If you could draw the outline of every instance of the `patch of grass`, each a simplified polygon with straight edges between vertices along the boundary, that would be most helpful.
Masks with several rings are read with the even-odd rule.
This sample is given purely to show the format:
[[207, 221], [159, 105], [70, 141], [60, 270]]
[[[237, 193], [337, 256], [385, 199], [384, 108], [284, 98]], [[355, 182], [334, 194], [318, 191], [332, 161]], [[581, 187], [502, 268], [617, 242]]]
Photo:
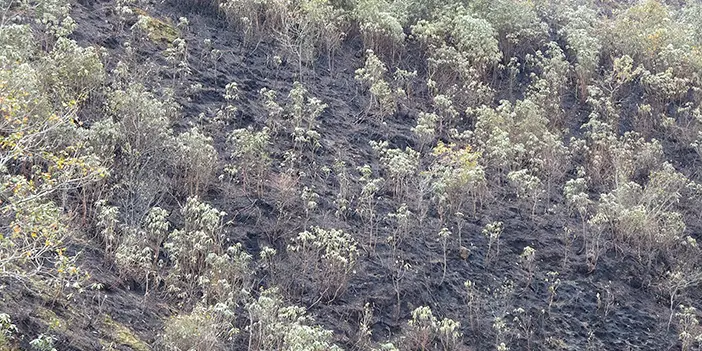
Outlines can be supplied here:
[[168, 44], [172, 43], [175, 39], [180, 37], [180, 32], [175, 26], [165, 20], [160, 20], [149, 15], [143, 10], [136, 7], [133, 11], [138, 15], [147, 17], [146, 25], [145, 29], [150, 40], [156, 42]]
[[38, 307], [35, 312], [40, 319], [47, 324], [50, 331], [54, 331], [64, 333], [68, 330], [66, 321], [60, 317], [53, 311], [49, 309], [42, 307]]
[[104, 324], [108, 331], [112, 337], [113, 343], [109, 343], [101, 339], [101, 344], [108, 345], [108, 349], [113, 349], [112, 345], [115, 343], [129, 347], [134, 350], [139, 351], [151, 351], [151, 348], [137, 337], [131, 329], [113, 320], [107, 315], [104, 320]]

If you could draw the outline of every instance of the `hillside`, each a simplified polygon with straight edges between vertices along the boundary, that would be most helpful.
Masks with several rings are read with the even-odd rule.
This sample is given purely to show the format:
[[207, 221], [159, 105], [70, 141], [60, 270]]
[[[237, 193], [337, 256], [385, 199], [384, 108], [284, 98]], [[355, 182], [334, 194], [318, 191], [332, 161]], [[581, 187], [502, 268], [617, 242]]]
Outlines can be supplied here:
[[702, 334], [699, 319], [702, 254], [700, 250], [702, 182], [702, 5], [694, 1], [497, 0], [433, 1], [411, 0], [4, 0], [0, 2], [0, 338], [0, 350], [284, 350], [307, 351], [336, 350], [701, 350]]

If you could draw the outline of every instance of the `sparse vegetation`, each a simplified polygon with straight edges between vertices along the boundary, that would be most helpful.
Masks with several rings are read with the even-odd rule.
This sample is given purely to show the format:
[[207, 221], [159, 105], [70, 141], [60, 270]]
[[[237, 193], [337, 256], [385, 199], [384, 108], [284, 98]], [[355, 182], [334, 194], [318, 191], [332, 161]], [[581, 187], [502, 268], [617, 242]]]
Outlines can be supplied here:
[[699, 318], [702, 257], [698, 243], [702, 226], [702, 6], [694, 1], [398, 0], [230, 0], [138, 1], [7, 0], [0, 7], [0, 349], [5, 350], [225, 350], [416, 350], [665, 349], [696, 350], [702, 346]]

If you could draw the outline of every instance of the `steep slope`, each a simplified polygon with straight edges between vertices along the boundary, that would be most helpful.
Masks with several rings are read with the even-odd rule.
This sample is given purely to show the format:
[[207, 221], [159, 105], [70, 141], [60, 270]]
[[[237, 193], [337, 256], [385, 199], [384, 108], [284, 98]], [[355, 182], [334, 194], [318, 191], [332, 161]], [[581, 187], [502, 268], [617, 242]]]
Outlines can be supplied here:
[[[284, 305], [304, 306], [316, 325], [334, 332], [330, 339], [344, 349], [372, 350], [390, 341], [402, 349], [474, 350], [510, 350], [680, 349], [678, 317], [669, 324], [670, 303], [692, 305], [701, 298], [697, 289], [668, 289], [666, 272], [687, 269], [664, 254], [650, 253], [651, 246], [630, 243], [619, 227], [592, 222], [601, 207], [590, 201], [580, 213], [565, 188], [566, 180], [606, 178], [609, 164], [593, 165], [588, 153], [601, 147], [600, 140], [617, 143], [627, 131], [637, 130], [644, 136], [607, 154], [616, 161], [625, 148], [631, 154], [657, 153], [654, 138], [659, 138], [661, 157], [642, 166], [638, 164], [580, 192], [603, 204], [602, 194], [615, 194], [623, 176], [647, 190], [666, 160], [690, 181], [697, 180], [698, 157], [680, 137], [636, 118], [655, 98], [638, 86], [618, 92], [649, 78], [617, 79], [635, 66], [609, 74], [620, 62], [603, 56], [589, 84], [615, 89], [583, 97], [577, 73], [563, 78], [565, 89], [555, 94], [564, 122], [554, 122], [556, 112], [534, 102], [569, 157], [559, 177], [537, 179], [538, 188], [521, 181], [538, 172], [530, 169], [517, 179], [521, 167], [489, 165], [492, 136], [488, 116], [510, 134], [515, 125], [534, 126], [529, 99], [536, 100], [534, 88], [560, 72], [547, 64], [561, 51], [569, 73], [577, 55], [562, 42], [558, 51], [545, 42], [537, 45], [542, 56], [510, 48], [523, 68], [510, 77], [510, 70], [488, 64], [482, 77], [496, 94], [470, 102], [454, 90], [454, 118], [436, 125], [436, 136], [425, 143], [414, 127], [426, 111], [452, 116], [436, 98], [441, 91], [426, 84], [429, 75], [440, 76], [425, 62], [430, 53], [409, 39], [401, 54], [378, 55], [394, 73], [394, 66], [418, 73], [403, 86], [406, 96], [393, 101], [397, 111], [382, 111], [382, 101], [356, 80], [357, 70], [367, 64], [362, 29], [352, 22], [346, 29], [346, 38], [331, 57], [319, 53], [302, 65], [275, 35], [250, 35], [208, 4], [175, 1], [128, 3], [112, 1], [84, 1], [72, 4], [71, 15], [77, 25], [70, 37], [83, 47], [100, 47], [107, 80], [75, 113], [81, 129], [96, 130], [106, 119], [116, 122], [152, 99], [127, 97], [120, 106], [115, 96], [141, 85], [152, 95], [172, 132], [162, 139], [177, 146], [187, 137], [208, 141], [183, 148], [155, 144], [141, 166], [162, 162], [167, 166], [145, 170], [150, 180], [128, 189], [135, 138], [116, 142], [112, 171], [80, 220], [74, 217], [77, 234], [67, 245], [88, 277], [79, 290], [68, 287], [52, 297], [38, 281], [3, 276], [2, 307], [24, 337], [14, 344], [26, 350], [39, 333], [54, 335], [57, 350], [122, 350], [175, 349], [168, 328], [203, 307], [218, 321], [218, 304], [227, 305], [227, 325], [240, 331], [199, 345], [195, 349], [246, 349], [265, 318], [252, 319], [264, 289], [277, 287]], [[149, 232], [149, 208], [157, 206], [168, 211], [169, 237], [158, 243], [145, 281], [120, 263], [119, 250], [110, 251], [102, 209], [110, 204], [119, 210], [120, 245], [127, 245], [130, 224]], [[228, 268], [243, 266], [249, 271], [231, 273], [202, 257], [206, 271], [190, 266], [192, 276], [173, 274], [184, 252], [197, 257], [200, 243], [186, 239], [209, 231], [206, 203], [223, 212], [213, 223], [214, 251]], [[661, 202], [664, 209], [682, 211], [686, 228], [680, 232], [694, 241], [699, 228], [696, 199], [683, 192], [673, 202]], [[436, 181], [445, 172], [453, 173], [482, 170], [485, 181], [460, 183], [458, 197], [435, 195]], [[613, 113], [599, 99], [618, 102], [619, 126], [610, 135], [592, 124], [592, 114]], [[202, 158], [182, 156], [208, 149], [202, 144], [214, 147], [209, 171], [188, 173]], [[189, 207], [195, 197], [200, 217], [191, 221]], [[644, 201], [656, 208], [658, 199], [642, 190]], [[350, 236], [340, 237], [313, 228], [342, 230]], [[182, 230], [184, 247], [176, 255], [177, 231]], [[694, 257], [696, 251], [669, 249], [678, 256]], [[433, 317], [418, 316], [419, 306], [429, 306]], [[408, 148], [422, 152], [413, 168]], [[696, 92], [677, 98], [697, 105]], [[533, 168], [540, 154], [525, 152]], [[546, 134], [523, 138], [526, 147]], [[665, 110], [684, 103], [665, 99]], [[661, 229], [675, 226], [661, 216]], [[306, 243], [301, 231], [318, 237]], [[266, 98], [265, 92], [277, 91], [277, 98]], [[447, 152], [436, 147], [454, 142]], [[621, 197], [610, 201], [627, 208]], [[240, 242], [240, 251], [225, 249]], [[646, 232], [645, 227], [634, 226], [633, 232]], [[153, 245], [135, 242], [139, 250]], [[550, 40], [564, 39], [548, 31]], [[150, 113], [138, 111], [136, 121]], [[166, 156], [152, 154], [161, 147]], [[453, 329], [448, 319], [461, 323]], [[389, 142], [384, 148], [371, 143]]]

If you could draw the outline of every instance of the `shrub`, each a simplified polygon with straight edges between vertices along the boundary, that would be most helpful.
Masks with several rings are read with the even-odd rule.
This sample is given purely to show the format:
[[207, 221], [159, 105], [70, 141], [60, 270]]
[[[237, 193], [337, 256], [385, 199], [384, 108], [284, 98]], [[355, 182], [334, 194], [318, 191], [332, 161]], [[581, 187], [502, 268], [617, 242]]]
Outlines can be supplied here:
[[167, 276], [168, 290], [174, 292], [181, 298], [193, 297], [198, 291], [197, 289], [201, 279], [207, 272], [209, 265], [207, 259], [212, 254], [221, 254], [223, 250], [222, 244], [224, 240], [222, 217], [227, 214], [201, 201], [196, 197], [190, 197], [182, 208], [181, 213], [184, 219], [184, 225], [182, 229], [177, 229], [172, 232], [164, 245], [167, 254], [173, 265]]
[[307, 89], [299, 82], [294, 82], [293, 87], [289, 94], [290, 103], [286, 107], [288, 116], [292, 121], [291, 127], [293, 140], [297, 149], [304, 145], [311, 146], [313, 151], [320, 147], [319, 140], [321, 136], [316, 130], [316, 121], [328, 106], [315, 97], [311, 97]]
[[17, 333], [18, 331], [16, 327], [13, 323], [9, 315], [4, 313], [0, 313], [0, 347], [6, 348], [11, 350], [12, 341], [14, 338], [13, 334]]
[[393, 188], [394, 194], [400, 198], [409, 195], [410, 191], [410, 185], [414, 178], [418, 173], [419, 164], [421, 155], [416, 151], [406, 146], [404, 151], [400, 149], [393, 149], [389, 148], [387, 140], [379, 143], [371, 140], [370, 144], [374, 151], [379, 154], [381, 163]]
[[167, 189], [166, 172], [174, 162], [173, 155], [175, 142], [169, 119], [177, 112], [172, 100], [161, 101], [139, 84], [132, 84], [125, 90], [115, 90], [108, 97], [108, 115], [116, 121], [116, 131], [104, 131], [116, 135], [115, 146], [121, 156], [115, 167], [116, 183], [114, 198], [117, 206], [121, 209], [124, 224], [133, 228], [139, 227], [141, 221], [156, 201]]
[[411, 129], [412, 131], [419, 140], [420, 146], [421, 144], [420, 150], [424, 147], [433, 143], [437, 136], [437, 124], [439, 117], [436, 113], [432, 113], [420, 112], [417, 119], [416, 126]]
[[490, 222], [483, 228], [482, 233], [488, 240], [488, 249], [485, 256], [485, 262], [488, 263], [492, 259], [499, 257], [500, 247], [500, 237], [503, 231], [503, 222]]
[[105, 78], [103, 65], [96, 49], [92, 47], [82, 48], [75, 41], [64, 38], [59, 38], [52, 51], [44, 60], [44, 80], [47, 90], [51, 91], [62, 103], [72, 106], [87, 99], [88, 95], [98, 89], [102, 84]]
[[238, 176], [241, 180], [245, 190], [253, 180], [256, 182], [256, 188], [260, 193], [267, 174], [271, 160], [268, 151], [270, 140], [268, 129], [264, 127], [261, 131], [257, 132], [250, 128], [246, 129], [236, 129], [228, 136], [228, 142], [234, 147], [230, 157], [237, 165], [230, 165], [224, 170], [233, 177]]
[[680, 312], [675, 314], [679, 318], [678, 323], [679, 332], [678, 336], [681, 343], [681, 350], [686, 351], [691, 350], [693, 345], [702, 343], [702, 333], [700, 330], [699, 322], [696, 313], [696, 309], [691, 306], [687, 307], [683, 305], [680, 305]]
[[544, 23], [539, 19], [536, 11], [534, 2], [527, 2], [515, 0], [500, 0], [496, 1], [481, 0], [472, 2], [469, 8], [472, 12], [487, 20], [497, 32], [501, 50], [505, 58], [521, 55], [537, 48], [543, 43], [548, 36], [548, 25]]
[[[54, 202], [60, 193], [65, 202], [75, 194], [75, 190], [104, 178], [106, 171], [99, 159], [89, 152], [84, 135], [73, 121], [76, 117], [74, 108], [66, 112], [55, 111], [49, 102], [50, 98], [45, 92], [39, 66], [44, 63], [41, 59], [27, 57], [25, 63], [0, 61], [0, 97], [3, 117], [0, 121], [0, 192], [3, 198], [0, 204], [0, 229], [4, 234], [0, 239], [0, 267], [1, 275], [10, 275], [20, 279], [39, 273], [50, 273], [59, 283], [65, 283], [64, 278], [77, 276], [77, 270], [70, 264], [73, 259], [65, 256], [64, 240], [72, 235], [69, 215]], [[43, 265], [50, 259], [63, 262], [58, 267], [50, 268]], [[32, 264], [32, 269], [20, 269]], [[56, 272], [60, 268], [64, 273]]]
[[315, 284], [314, 289], [318, 294], [331, 300], [336, 299], [345, 289], [350, 278], [358, 256], [357, 243], [350, 235], [340, 230], [332, 229], [324, 229], [317, 227], [312, 227], [309, 231], [301, 232], [287, 248], [296, 271], [304, 279], [309, 279]]
[[564, 11], [566, 19], [566, 23], [558, 30], [558, 34], [566, 39], [567, 44], [566, 48], [573, 51], [576, 57], [575, 72], [578, 80], [579, 94], [583, 102], [587, 96], [587, 87], [592, 79], [597, 73], [597, 68], [599, 65], [599, 57], [603, 46], [598, 31], [599, 20], [596, 11], [585, 6], [578, 6], [572, 11]]
[[681, 213], [676, 210], [676, 206], [689, 182], [685, 176], [679, 173], [669, 164], [664, 164], [661, 170], [650, 172], [649, 181], [643, 186], [633, 182], [622, 183], [612, 192], [601, 195], [596, 214], [589, 222], [594, 225], [611, 230], [618, 241], [631, 245], [640, 260], [650, 265], [660, 253], [668, 253], [682, 239], [685, 226]]
[[39, 49], [32, 34], [31, 27], [28, 25], [14, 24], [6, 24], [1, 26], [0, 27], [0, 63], [20, 62], [24, 63]]
[[428, 75], [433, 89], [442, 94], [452, 93], [459, 104], [467, 106], [475, 106], [489, 102], [492, 94], [491, 89], [483, 82], [489, 70], [495, 66], [502, 56], [497, 44], [496, 33], [491, 25], [483, 19], [476, 17], [461, 7], [447, 7], [435, 16], [431, 21], [421, 20], [411, 27], [412, 35], [422, 46], [427, 55]]
[[[461, 78], [469, 78], [463, 71], [472, 66], [477, 70], [479, 77], [484, 77], [488, 69], [492, 68], [503, 56], [498, 47], [497, 33], [489, 22], [470, 13], [461, 7], [446, 7], [431, 20], [421, 20], [411, 27], [413, 37], [419, 41], [425, 49], [429, 57], [428, 61], [433, 72], [429, 75], [435, 80], [435, 74], [440, 74], [442, 68], [452, 70], [453, 75], [464, 76]], [[448, 84], [451, 81], [443, 81]]]
[[442, 214], [452, 214], [460, 212], [466, 200], [472, 200], [474, 213], [477, 209], [477, 203], [481, 198], [484, 192], [485, 180], [485, 174], [483, 169], [478, 163], [481, 153], [473, 152], [470, 146], [460, 147], [454, 144], [446, 144], [440, 142], [432, 151], [434, 161], [427, 172], [432, 178], [432, 188], [438, 204], [442, 210]]
[[50, 335], [40, 334], [34, 339], [29, 342], [29, 343], [33, 350], [40, 351], [56, 351], [56, 348], [54, 348], [54, 344], [56, 339]]
[[151, 208], [142, 225], [136, 228], [124, 227], [123, 232], [123, 238], [116, 251], [115, 256], [116, 262], [121, 275], [128, 277], [145, 286], [145, 294], [148, 294], [152, 281], [154, 286], [158, 286], [160, 278], [158, 271], [162, 263], [159, 258], [163, 242], [167, 239], [169, 232], [169, 224], [167, 220], [169, 213], [164, 209], [157, 207]]
[[219, 254], [215, 252], [210, 252], [205, 259], [206, 270], [199, 279], [198, 283], [202, 290], [204, 295], [203, 300], [208, 301], [214, 304], [221, 302], [236, 303], [244, 292], [250, 289], [251, 281], [253, 270], [251, 266], [252, 256], [245, 251], [240, 243], [237, 243], [228, 247], [226, 251]]
[[518, 198], [531, 200], [532, 206], [532, 216], [535, 216], [536, 206], [540, 197], [543, 193], [541, 180], [537, 177], [531, 174], [530, 170], [522, 169], [522, 170], [510, 172], [507, 177], [511, 185], [516, 191]]
[[401, 2], [388, 2], [384, 0], [361, 0], [357, 2], [352, 14], [358, 23], [362, 36], [364, 47], [367, 52], [387, 53], [389, 58], [394, 58], [401, 47], [406, 37], [403, 28], [406, 21], [406, 16], [398, 6]]
[[548, 127], [549, 122], [542, 107], [533, 100], [517, 100], [514, 104], [503, 100], [496, 109], [484, 107], [479, 108], [475, 111], [477, 119], [475, 130], [472, 137], [477, 150], [481, 152], [487, 168], [505, 175], [511, 171], [517, 171], [523, 169], [534, 169], [536, 174], [547, 180], [547, 190], [562, 177], [566, 168], [567, 154], [567, 149], [558, 135], [551, 132]]
[[160, 344], [164, 350], [173, 351], [185, 351], [194, 350], [211, 351], [223, 349], [227, 338], [238, 332], [233, 325], [234, 317], [230, 311], [222, 306], [210, 306], [206, 307], [198, 305], [190, 313], [178, 314], [169, 318], [161, 335]]
[[363, 68], [357, 69], [355, 73], [355, 79], [369, 89], [371, 97], [367, 111], [367, 114], [373, 110], [377, 110], [377, 115], [380, 120], [387, 116], [395, 113], [397, 108], [396, 95], [389, 83], [385, 79], [387, 69], [385, 65], [375, 54], [373, 50], [367, 50], [365, 63]]
[[252, 350], [266, 351], [285, 350], [316, 351], [340, 351], [341, 349], [333, 343], [332, 336], [333, 332], [312, 324], [314, 320], [307, 313], [304, 307], [292, 306], [285, 306], [276, 289], [263, 290], [259, 297], [254, 301], [246, 305], [246, 309], [249, 313], [250, 323], [247, 329], [249, 336], [249, 345]]
[[375, 210], [377, 200], [376, 195], [382, 190], [385, 180], [382, 178], [373, 178], [373, 170], [368, 164], [357, 168], [357, 169], [361, 174], [359, 181], [362, 186], [359, 198], [358, 199], [359, 204], [356, 212], [360, 215], [362, 220], [366, 221], [368, 226], [369, 244], [374, 245]]
[[543, 109], [543, 115], [548, 117], [550, 129], [558, 131], [562, 128], [565, 121], [565, 112], [562, 107], [562, 98], [568, 87], [571, 65], [566, 59], [565, 54], [556, 42], [549, 42], [546, 46], [546, 51], [537, 50], [534, 56], [530, 54], [526, 55], [526, 67], [534, 71], [531, 75], [532, 81], [526, 92], [527, 99], [532, 100], [536, 104]]
[[187, 193], [191, 196], [196, 196], [206, 189], [217, 162], [218, 155], [215, 149], [212, 145], [212, 138], [200, 133], [197, 128], [193, 128], [192, 130], [181, 134], [176, 138], [176, 147], [178, 159], [177, 164], [184, 180], [185, 186]]
[[405, 337], [406, 346], [408, 350], [443, 350], [448, 351], [453, 350], [457, 350], [461, 342], [460, 323], [447, 318], [439, 320], [434, 316], [430, 308], [426, 306], [421, 306], [412, 311], [412, 320], [408, 321], [407, 328], [404, 333]]
[[106, 200], [102, 200], [96, 203], [97, 209], [97, 220], [96, 227], [100, 229], [99, 236], [101, 240], [105, 245], [104, 249], [106, 258], [112, 256], [117, 249], [121, 238], [118, 226], [119, 222], [119, 209], [115, 206], [108, 206]]

